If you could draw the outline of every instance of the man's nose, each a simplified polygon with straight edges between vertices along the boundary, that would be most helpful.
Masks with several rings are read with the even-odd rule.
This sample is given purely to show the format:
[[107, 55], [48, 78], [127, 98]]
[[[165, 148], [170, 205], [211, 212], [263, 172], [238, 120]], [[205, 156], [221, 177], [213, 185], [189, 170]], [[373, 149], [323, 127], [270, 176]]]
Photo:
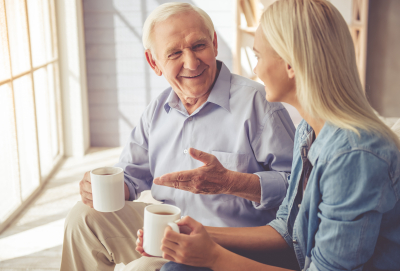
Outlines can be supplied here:
[[195, 53], [190, 50], [184, 52], [184, 59], [183, 57], [184, 62], [183, 65], [184, 69], [191, 70], [196, 70], [200, 64], [200, 60], [197, 57]]

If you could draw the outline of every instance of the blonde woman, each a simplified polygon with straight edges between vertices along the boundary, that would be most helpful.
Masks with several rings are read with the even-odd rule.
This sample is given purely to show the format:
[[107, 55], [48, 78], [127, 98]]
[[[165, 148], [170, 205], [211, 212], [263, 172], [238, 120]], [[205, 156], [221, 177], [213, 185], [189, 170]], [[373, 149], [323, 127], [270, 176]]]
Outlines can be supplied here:
[[283, 270], [276, 267], [265, 265], [237, 255], [227, 250], [239, 248], [250, 251], [275, 251], [289, 248], [294, 251], [301, 270], [400, 270], [400, 143], [395, 134], [379, 120], [368, 103], [359, 80], [352, 40], [346, 23], [336, 8], [326, 0], [281, 0], [276, 2], [262, 15], [261, 24], [255, 35], [254, 50], [259, 61], [254, 71], [265, 84], [266, 99], [271, 102], [285, 102], [295, 106], [304, 119], [296, 131], [292, 170], [287, 194], [277, 214], [277, 218], [266, 226], [254, 228], [211, 228], [203, 226], [189, 217], [182, 219], [179, 225], [191, 228], [190, 235], [178, 234], [167, 228], [163, 242], [164, 258], [173, 261], [165, 265], [162, 270], [245, 270]]

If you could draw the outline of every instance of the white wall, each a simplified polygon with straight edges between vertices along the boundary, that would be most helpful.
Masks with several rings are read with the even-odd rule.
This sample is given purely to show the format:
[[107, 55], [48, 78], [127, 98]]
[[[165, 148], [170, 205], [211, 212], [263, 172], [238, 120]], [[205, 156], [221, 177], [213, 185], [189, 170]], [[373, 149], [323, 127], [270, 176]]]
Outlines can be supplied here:
[[[169, 85], [164, 78], [156, 76], [153, 71], [149, 68], [144, 56], [144, 51], [141, 41], [143, 23], [150, 12], [160, 4], [172, 1], [158, 0], [83, 0], [83, 4], [86, 51], [89, 111], [90, 123], [90, 138], [92, 146], [120, 146], [124, 145], [133, 127], [138, 124], [139, 119], [146, 105]], [[219, 54], [217, 58], [225, 62], [230, 69], [232, 65], [232, 46], [234, 46], [234, 0], [189, 0], [184, 2], [194, 4], [205, 10], [211, 17], [215, 25], [219, 43]]]

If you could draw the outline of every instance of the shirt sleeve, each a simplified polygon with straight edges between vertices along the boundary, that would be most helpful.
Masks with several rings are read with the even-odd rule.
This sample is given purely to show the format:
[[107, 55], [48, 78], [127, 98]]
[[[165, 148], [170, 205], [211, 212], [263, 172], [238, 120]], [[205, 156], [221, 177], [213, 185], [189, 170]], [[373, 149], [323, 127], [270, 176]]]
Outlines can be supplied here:
[[362, 270], [364, 265], [373, 255], [379, 233], [383, 213], [392, 209], [396, 202], [396, 197], [391, 187], [392, 183], [389, 174], [389, 166], [385, 161], [366, 151], [360, 150], [344, 154], [329, 163], [321, 174], [317, 172], [320, 176], [321, 201], [318, 206], [318, 216], [320, 223], [314, 239], [315, 244], [310, 252], [312, 267], [308, 270]]
[[289, 177], [290, 173], [293, 155], [293, 148], [295, 132], [295, 128], [291, 119], [286, 109], [282, 106], [281, 108], [267, 115], [264, 121], [253, 147], [257, 160], [263, 167], [267, 171], [256, 172], [260, 179], [261, 193], [261, 203], [253, 202], [253, 206], [257, 209], [270, 209], [279, 207], [285, 197], [288, 186], [287, 178]]
[[288, 197], [285, 197], [285, 198], [279, 208], [276, 219], [275, 219], [268, 224], [270, 226], [276, 230], [284, 239], [288, 245], [289, 247], [293, 249], [293, 239], [291, 235], [289, 234], [287, 226], [288, 205]]
[[137, 199], [142, 191], [151, 189], [153, 178], [149, 165], [148, 142], [148, 138], [149, 122], [145, 112], [142, 116], [138, 125], [131, 132], [129, 139], [122, 152], [119, 161], [115, 166], [123, 168], [124, 172], [124, 180], [129, 189], [130, 195], [129, 200], [133, 200]]

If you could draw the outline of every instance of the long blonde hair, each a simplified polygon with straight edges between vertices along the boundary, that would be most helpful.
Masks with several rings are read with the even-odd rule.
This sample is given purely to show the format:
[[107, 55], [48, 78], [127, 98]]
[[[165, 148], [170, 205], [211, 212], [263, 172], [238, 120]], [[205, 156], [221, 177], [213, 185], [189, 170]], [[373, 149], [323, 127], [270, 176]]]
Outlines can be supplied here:
[[295, 75], [297, 96], [303, 109], [314, 118], [318, 118], [331, 123], [341, 128], [351, 130], [358, 134], [358, 129], [379, 133], [393, 140], [400, 150], [400, 140], [394, 132], [379, 119], [368, 102], [362, 87], [357, 68], [354, 46], [347, 24], [338, 10], [329, 2], [325, 0], [278, 0], [269, 7], [263, 14], [261, 18], [261, 27], [268, 41], [279, 56], [294, 69]]

